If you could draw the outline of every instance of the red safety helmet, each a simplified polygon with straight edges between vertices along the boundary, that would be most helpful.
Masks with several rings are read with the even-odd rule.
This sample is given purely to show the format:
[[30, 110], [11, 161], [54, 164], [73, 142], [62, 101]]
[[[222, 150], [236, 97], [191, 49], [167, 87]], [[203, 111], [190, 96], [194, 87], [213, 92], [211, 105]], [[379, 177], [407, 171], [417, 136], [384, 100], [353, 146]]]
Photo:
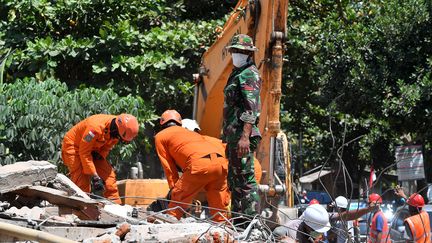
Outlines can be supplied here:
[[128, 114], [120, 114], [122, 115], [118, 115], [115, 121], [118, 129], [118, 132], [120, 136], [123, 141], [128, 142], [132, 141], [137, 135], [139, 130], [139, 125], [136, 117], [132, 115]]
[[175, 110], [167, 110], [161, 115], [160, 120], [160, 125], [164, 125], [166, 123], [170, 121], [175, 121], [178, 125], [182, 125], [182, 118], [180, 114]]
[[373, 202], [378, 203], [382, 203], [382, 199], [380, 195], [375, 193], [373, 193], [369, 195], [368, 200], [369, 203]]
[[318, 204], [320, 204], [320, 202], [316, 199], [312, 199], [309, 203], [309, 205]]
[[409, 198], [407, 202], [408, 205], [415, 207], [423, 207], [425, 204], [424, 198], [419, 194], [417, 193], [413, 193]]

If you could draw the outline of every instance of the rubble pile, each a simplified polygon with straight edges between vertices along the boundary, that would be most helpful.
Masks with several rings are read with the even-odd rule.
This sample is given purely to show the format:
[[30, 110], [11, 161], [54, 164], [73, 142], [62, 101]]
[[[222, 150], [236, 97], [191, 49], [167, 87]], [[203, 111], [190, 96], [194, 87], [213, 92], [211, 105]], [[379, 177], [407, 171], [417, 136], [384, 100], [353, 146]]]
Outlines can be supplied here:
[[179, 221], [164, 214], [149, 211], [145, 208], [118, 205], [103, 199], [92, 199], [65, 176], [57, 173], [57, 167], [46, 161], [27, 161], [1, 167], [0, 172], [0, 242], [18, 242], [22, 241], [43, 242], [84, 242], [88, 243], [131, 242], [231, 242], [245, 240], [249, 237], [258, 238], [268, 237], [255, 228], [248, 228], [244, 230], [229, 228], [230, 224], [217, 224], [208, 220], [190, 217]]

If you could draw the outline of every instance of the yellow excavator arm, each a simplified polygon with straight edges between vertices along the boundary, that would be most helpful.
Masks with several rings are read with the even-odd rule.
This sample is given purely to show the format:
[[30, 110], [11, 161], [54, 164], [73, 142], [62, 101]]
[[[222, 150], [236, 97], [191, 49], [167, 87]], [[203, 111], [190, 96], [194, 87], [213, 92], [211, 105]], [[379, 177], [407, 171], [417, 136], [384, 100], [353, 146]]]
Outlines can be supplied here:
[[[223, 104], [224, 99], [223, 90], [233, 67], [231, 57], [225, 48], [230, 42], [231, 38], [238, 33], [247, 34], [254, 38], [254, 43], [258, 50], [253, 57], [259, 69], [263, 82], [261, 93], [262, 106], [259, 127], [263, 137], [258, 149], [256, 156], [261, 163], [264, 170], [268, 172], [262, 181], [269, 186], [267, 190], [270, 195], [275, 193], [275, 183], [273, 175], [274, 170], [273, 165], [275, 141], [280, 129], [279, 113], [280, 109], [281, 84], [283, 57], [283, 44], [286, 33], [286, 29], [288, 5], [288, 0], [240, 0], [219, 34], [218, 38], [210, 48], [203, 54], [199, 74], [195, 75], [196, 86], [193, 115], [200, 125], [202, 134], [220, 138], [221, 133]], [[288, 173], [286, 180], [291, 179]], [[289, 190], [291, 185], [287, 185]]]
[[[288, 0], [239, 0], [235, 9], [222, 29], [216, 42], [204, 53], [198, 75], [194, 75], [196, 83], [194, 109], [194, 118], [199, 122], [202, 134], [209, 135], [215, 137], [220, 137], [221, 133], [223, 102], [223, 90], [232, 68], [231, 57], [225, 48], [233, 36], [240, 33], [247, 34], [253, 38], [258, 50], [255, 54], [254, 59], [259, 69], [263, 82], [261, 93], [262, 106], [259, 127], [263, 137], [257, 152], [256, 156], [261, 163], [262, 167], [267, 173], [261, 182], [260, 188], [268, 197], [286, 191], [288, 206], [292, 206], [290, 179], [289, 173], [291, 164], [286, 160], [286, 187], [281, 188], [281, 182], [276, 186], [273, 166], [274, 164], [275, 152], [281, 153], [274, 148], [276, 136], [286, 138], [280, 135], [279, 110], [280, 106], [283, 47], [283, 42], [286, 31]], [[135, 180], [128, 179], [118, 182], [120, 195], [125, 196], [124, 203], [132, 205], [148, 205], [154, 201], [147, 198], [165, 197], [169, 189], [166, 180], [147, 179]], [[281, 146], [285, 159], [289, 159], [287, 145], [286, 143]], [[277, 206], [277, 197], [273, 197], [276, 201]]]

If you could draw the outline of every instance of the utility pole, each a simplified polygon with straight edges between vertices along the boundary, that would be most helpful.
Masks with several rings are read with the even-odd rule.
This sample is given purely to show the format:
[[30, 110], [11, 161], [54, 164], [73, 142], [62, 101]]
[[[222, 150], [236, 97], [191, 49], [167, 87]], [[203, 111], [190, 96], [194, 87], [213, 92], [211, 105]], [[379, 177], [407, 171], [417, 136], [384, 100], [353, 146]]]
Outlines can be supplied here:
[[302, 132], [300, 129], [299, 138], [299, 162], [298, 160], [299, 168], [299, 178], [303, 176], [303, 159], [302, 142]]

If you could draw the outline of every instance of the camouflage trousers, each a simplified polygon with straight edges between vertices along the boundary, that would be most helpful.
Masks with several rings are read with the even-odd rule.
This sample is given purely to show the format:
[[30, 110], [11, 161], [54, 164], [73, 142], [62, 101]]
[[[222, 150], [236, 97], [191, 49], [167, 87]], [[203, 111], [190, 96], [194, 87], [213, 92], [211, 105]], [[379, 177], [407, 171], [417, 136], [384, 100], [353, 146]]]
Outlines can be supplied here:
[[[226, 151], [227, 157], [229, 161], [228, 178], [228, 185], [231, 192], [231, 211], [248, 215], [253, 216], [259, 213], [260, 202], [260, 198], [258, 194], [258, 186], [255, 179], [254, 166], [254, 157], [253, 153], [257, 146], [260, 140], [260, 137], [250, 139], [250, 153], [242, 158], [237, 158], [237, 144], [227, 144]], [[240, 216], [233, 213], [232, 217]]]

